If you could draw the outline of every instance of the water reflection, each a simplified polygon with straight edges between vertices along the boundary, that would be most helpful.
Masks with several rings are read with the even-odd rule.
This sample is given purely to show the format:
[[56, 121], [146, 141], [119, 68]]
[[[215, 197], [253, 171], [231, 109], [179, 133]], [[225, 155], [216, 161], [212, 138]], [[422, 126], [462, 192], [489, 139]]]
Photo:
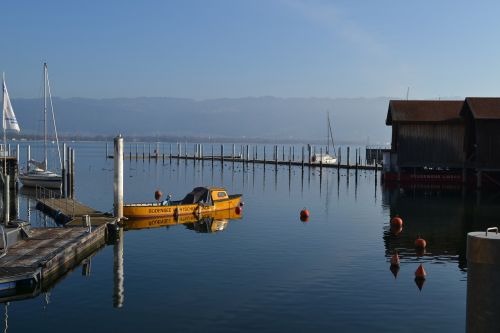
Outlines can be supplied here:
[[124, 222], [124, 230], [134, 230], [156, 228], [166, 227], [166, 228], [180, 224], [185, 225], [187, 229], [203, 233], [210, 233], [225, 230], [231, 220], [242, 219], [242, 212], [238, 214], [235, 210], [231, 209], [230, 210], [220, 211], [209, 213], [204, 213], [197, 216], [193, 214], [183, 215], [176, 217], [152, 218], [129, 219]]
[[[457, 262], [459, 267], [464, 270], [467, 266], [466, 259], [466, 236], [468, 231], [484, 229], [492, 223], [496, 225], [500, 210], [500, 195], [495, 192], [466, 192], [459, 188], [426, 187], [422, 188], [416, 187], [384, 187], [382, 191], [383, 206], [389, 207], [391, 217], [397, 215], [403, 217], [404, 223], [401, 227], [391, 227], [389, 221], [384, 225], [383, 236], [386, 257], [389, 259], [396, 250], [400, 254], [402, 262], [441, 261]], [[420, 252], [415, 249], [415, 241], [421, 235], [427, 242], [427, 248]]]

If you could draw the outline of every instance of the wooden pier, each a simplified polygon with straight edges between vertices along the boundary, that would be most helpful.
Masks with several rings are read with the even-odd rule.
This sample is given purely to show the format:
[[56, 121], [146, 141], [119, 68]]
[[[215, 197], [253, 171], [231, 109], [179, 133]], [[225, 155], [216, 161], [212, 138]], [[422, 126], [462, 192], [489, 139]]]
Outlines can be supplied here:
[[[172, 149], [172, 144], [169, 144], [169, 150], [160, 151], [160, 143], [154, 144], [155, 149], [151, 150], [151, 143], [146, 151], [146, 144], [141, 144], [142, 148], [142, 152], [139, 151], [139, 144], [135, 144], [135, 148], [130, 144], [128, 151], [124, 151], [123, 158], [130, 160], [154, 160], [158, 161], [173, 160], [184, 160], [222, 162], [252, 164], [275, 165], [282, 165], [287, 166], [338, 169], [371, 170], [377, 171], [382, 169], [381, 160], [381, 154], [377, 158], [373, 158], [368, 154], [373, 154], [372, 150], [366, 148], [364, 162], [361, 154], [362, 149], [358, 147], [351, 150], [351, 147], [345, 147], [344, 152], [346, 156], [342, 156], [343, 151], [340, 147], [336, 152], [338, 163], [334, 164], [326, 164], [311, 161], [311, 157], [316, 153], [322, 154], [326, 149], [314, 147], [307, 147], [303, 146], [300, 152], [296, 152], [294, 146], [282, 147], [274, 145], [271, 152], [268, 151], [266, 156], [266, 146], [260, 147], [256, 146], [242, 145], [238, 148], [239, 152], [237, 153], [236, 145], [232, 145], [232, 154], [224, 154], [224, 145], [219, 146], [216, 153], [212, 144], [210, 154], [205, 154], [204, 144], [194, 144], [191, 155], [187, 151], [187, 145], [176, 144], [176, 153]], [[106, 143], [106, 158], [114, 159], [114, 156], [109, 154], [108, 146]], [[380, 149], [376, 149], [375, 154], [379, 153]]]
[[63, 216], [65, 220], [69, 220], [64, 227], [56, 228], [42, 228], [28, 230], [25, 238], [8, 247], [7, 254], [0, 259], [0, 289], [9, 289], [36, 285], [40, 283], [45, 285], [57, 278], [78, 264], [89, 255], [105, 244], [108, 224], [115, 223], [115, 218], [80, 203], [70, 198], [38, 198], [37, 206], [52, 217]]

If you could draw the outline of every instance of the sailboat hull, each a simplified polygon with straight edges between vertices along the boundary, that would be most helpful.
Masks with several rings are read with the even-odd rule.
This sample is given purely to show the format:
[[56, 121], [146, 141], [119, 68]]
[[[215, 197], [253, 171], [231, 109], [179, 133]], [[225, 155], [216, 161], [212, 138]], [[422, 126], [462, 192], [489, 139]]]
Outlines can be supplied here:
[[30, 187], [40, 187], [56, 189], [60, 189], [62, 182], [62, 177], [54, 173], [37, 174], [33, 174], [27, 173], [28, 174], [23, 174], [18, 177], [23, 186]]

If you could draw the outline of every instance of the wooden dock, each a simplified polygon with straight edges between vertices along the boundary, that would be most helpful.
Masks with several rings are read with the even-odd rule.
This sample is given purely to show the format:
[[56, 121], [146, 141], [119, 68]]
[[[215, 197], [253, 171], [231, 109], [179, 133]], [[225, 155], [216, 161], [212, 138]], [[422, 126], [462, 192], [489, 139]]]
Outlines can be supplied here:
[[[105, 244], [108, 224], [115, 223], [115, 218], [89, 207], [69, 198], [47, 198], [38, 200], [38, 206], [49, 215], [53, 217], [63, 216], [65, 220], [69, 221], [64, 227], [56, 228], [46, 228], [32, 229], [27, 232], [28, 237], [8, 247], [7, 254], [0, 259], [0, 289], [10, 289], [29, 286], [34, 286], [39, 284], [46, 285], [80, 263], [86, 257]], [[85, 215], [89, 215], [91, 227], [84, 225]]]
[[[288, 147], [275, 145], [273, 147], [267, 146], [268, 150], [266, 155], [266, 146], [258, 146], [242, 145], [238, 147], [234, 143], [228, 155], [228, 153], [222, 143], [216, 152], [212, 144], [210, 154], [205, 154], [204, 144], [194, 144], [192, 152], [188, 153], [187, 144], [176, 143], [176, 151], [173, 150], [173, 145], [169, 144], [169, 150], [159, 149], [165, 145], [160, 143], [153, 144], [153, 149], [149, 142], [147, 150], [144, 142], [142, 145], [142, 152], [139, 151], [139, 144], [135, 144], [135, 148], [130, 144], [128, 150], [123, 152], [123, 158], [130, 160], [154, 160], [158, 161], [173, 160], [184, 160], [239, 163], [249, 164], [280, 165], [302, 167], [338, 169], [369, 170], [377, 171], [382, 169], [381, 160], [383, 148], [365, 148], [364, 162], [362, 156], [362, 149], [358, 147], [339, 147], [336, 152], [332, 152], [338, 157], [338, 163], [334, 164], [322, 164], [311, 161], [311, 157], [317, 153], [322, 154], [327, 151], [321, 147], [308, 146], [308, 148], [302, 146], [300, 151], [295, 152], [295, 147], [289, 145]], [[109, 154], [108, 144], [106, 142], [106, 158], [113, 159], [114, 155]], [[376, 158], [371, 155], [375, 154]]]

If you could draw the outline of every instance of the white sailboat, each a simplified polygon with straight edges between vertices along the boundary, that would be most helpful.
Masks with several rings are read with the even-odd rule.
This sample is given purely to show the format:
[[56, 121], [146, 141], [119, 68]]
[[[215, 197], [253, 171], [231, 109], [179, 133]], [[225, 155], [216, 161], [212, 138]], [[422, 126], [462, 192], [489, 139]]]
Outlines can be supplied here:
[[[7, 142], [6, 136], [8, 130], [15, 132], [20, 132], [20, 128], [14, 113], [13, 109], [8, 92], [5, 80], [5, 75], [3, 72], [3, 109], [2, 118], [3, 140], [3, 146], [1, 152], [2, 157], [8, 157], [8, 152], [6, 148], [7, 147], [6, 140]], [[4, 163], [3, 168], [5, 174], [6, 171], [6, 158], [4, 158]]]
[[[324, 153], [317, 153], [312, 155], [311, 159], [311, 163], [316, 164], [335, 164], [337, 163], [337, 159], [335, 155], [333, 137], [331, 124], [329, 114], [328, 112], [327, 117], [327, 143], [326, 152]], [[330, 142], [331, 140], [332, 152], [333, 153], [330, 153]]]
[[32, 187], [40, 186], [40, 187], [60, 189], [62, 183], [62, 179], [61, 175], [49, 170], [48, 165], [48, 159], [47, 114], [47, 97], [49, 97], [50, 104], [53, 123], [59, 158], [59, 164], [62, 165], [56, 126], [49, 81], [47, 64], [45, 62], [43, 67], [44, 73], [44, 84], [43, 88], [44, 92], [44, 106], [43, 110], [44, 114], [44, 162], [38, 162], [31, 159], [28, 163], [28, 167], [27, 172], [20, 174], [19, 179], [23, 186]]

